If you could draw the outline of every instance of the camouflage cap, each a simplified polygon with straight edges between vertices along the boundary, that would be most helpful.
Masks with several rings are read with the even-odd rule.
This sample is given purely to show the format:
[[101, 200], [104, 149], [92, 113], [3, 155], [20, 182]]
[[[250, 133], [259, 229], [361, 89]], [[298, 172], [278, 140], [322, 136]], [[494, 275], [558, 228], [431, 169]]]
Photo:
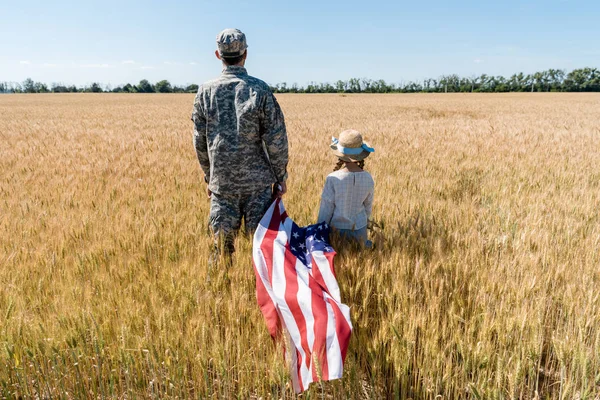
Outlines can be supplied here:
[[248, 46], [247, 46], [245, 34], [238, 29], [225, 29], [217, 35], [216, 41], [219, 53], [221, 57], [228, 58], [240, 57], [244, 53]]

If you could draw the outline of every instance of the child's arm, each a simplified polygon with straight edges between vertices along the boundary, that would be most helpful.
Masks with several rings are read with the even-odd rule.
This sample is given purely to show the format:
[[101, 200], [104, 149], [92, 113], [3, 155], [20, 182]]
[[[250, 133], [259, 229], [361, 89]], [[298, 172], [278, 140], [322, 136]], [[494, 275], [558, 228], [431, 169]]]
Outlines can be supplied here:
[[331, 184], [329, 179], [326, 179], [321, 198], [319, 213], [317, 222], [325, 222], [329, 225], [334, 212], [335, 207], [334, 198], [334, 192], [333, 185]]

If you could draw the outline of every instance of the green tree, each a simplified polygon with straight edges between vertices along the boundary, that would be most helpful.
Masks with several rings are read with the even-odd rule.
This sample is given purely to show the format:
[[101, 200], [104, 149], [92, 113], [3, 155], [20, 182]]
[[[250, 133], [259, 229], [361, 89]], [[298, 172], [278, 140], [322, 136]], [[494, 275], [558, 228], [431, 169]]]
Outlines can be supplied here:
[[356, 78], [351, 78], [348, 83], [348, 90], [353, 93], [358, 93], [361, 91], [360, 80]]
[[196, 93], [198, 91], [199, 87], [197, 84], [189, 84], [185, 89], [186, 92], [189, 93]]
[[47, 85], [41, 82], [35, 82], [34, 87], [34, 92], [37, 93], [48, 93], [49, 91]]
[[549, 91], [563, 91], [563, 83], [565, 75], [565, 71], [560, 69], [548, 69], [549, 87]]
[[23, 80], [22, 88], [23, 92], [28, 93], [35, 93], [35, 85], [34, 81], [30, 78], [27, 78], [24, 82]]
[[100, 85], [100, 84], [95, 82], [91, 84], [90, 91], [93, 93], [99, 93], [103, 92], [103, 90]]
[[169, 81], [167, 80], [161, 80], [155, 84], [155, 91], [158, 93], [171, 93], [172, 91], [172, 87]]
[[51, 91], [54, 93], [66, 93], [69, 91], [67, 87], [64, 85], [56, 83], [53, 83], [51, 86]]
[[137, 92], [142, 93], [152, 93], [154, 92], [154, 88], [153, 87], [149, 82], [148, 80], [144, 79], [142, 80], [141, 80], [137, 86]]

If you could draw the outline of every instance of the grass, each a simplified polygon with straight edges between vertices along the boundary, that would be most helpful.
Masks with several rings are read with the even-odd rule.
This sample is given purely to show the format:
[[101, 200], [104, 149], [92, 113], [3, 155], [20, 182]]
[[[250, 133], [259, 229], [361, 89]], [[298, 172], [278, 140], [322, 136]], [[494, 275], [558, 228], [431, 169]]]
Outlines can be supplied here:
[[[382, 228], [376, 233], [377, 250], [359, 255], [341, 251], [335, 261], [344, 302], [350, 306], [354, 327], [343, 380], [312, 385], [302, 398], [514, 398], [591, 399], [600, 398], [600, 224], [598, 210], [600, 187], [600, 96], [595, 94], [509, 94], [497, 95], [279, 95], [290, 137], [289, 192], [284, 199], [288, 212], [301, 226], [315, 221], [323, 181], [335, 163], [327, 148], [330, 137], [347, 128], [359, 129], [377, 150], [366, 163], [376, 182], [374, 218]], [[255, 300], [250, 240], [239, 237], [229, 283], [205, 281], [210, 240], [207, 231], [208, 203], [192, 144], [190, 119], [193, 96], [187, 95], [9, 95], [0, 98], [0, 398], [154, 398], [294, 398], [279, 345], [272, 343]]]

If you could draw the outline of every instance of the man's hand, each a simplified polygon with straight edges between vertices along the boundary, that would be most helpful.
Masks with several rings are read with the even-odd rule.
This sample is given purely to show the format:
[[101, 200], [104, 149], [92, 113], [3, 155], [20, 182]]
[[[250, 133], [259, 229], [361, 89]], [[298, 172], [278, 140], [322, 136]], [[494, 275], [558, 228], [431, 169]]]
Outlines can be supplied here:
[[276, 197], [281, 198], [287, 191], [287, 186], [286, 182], [281, 182], [278, 184], [276, 184]]

